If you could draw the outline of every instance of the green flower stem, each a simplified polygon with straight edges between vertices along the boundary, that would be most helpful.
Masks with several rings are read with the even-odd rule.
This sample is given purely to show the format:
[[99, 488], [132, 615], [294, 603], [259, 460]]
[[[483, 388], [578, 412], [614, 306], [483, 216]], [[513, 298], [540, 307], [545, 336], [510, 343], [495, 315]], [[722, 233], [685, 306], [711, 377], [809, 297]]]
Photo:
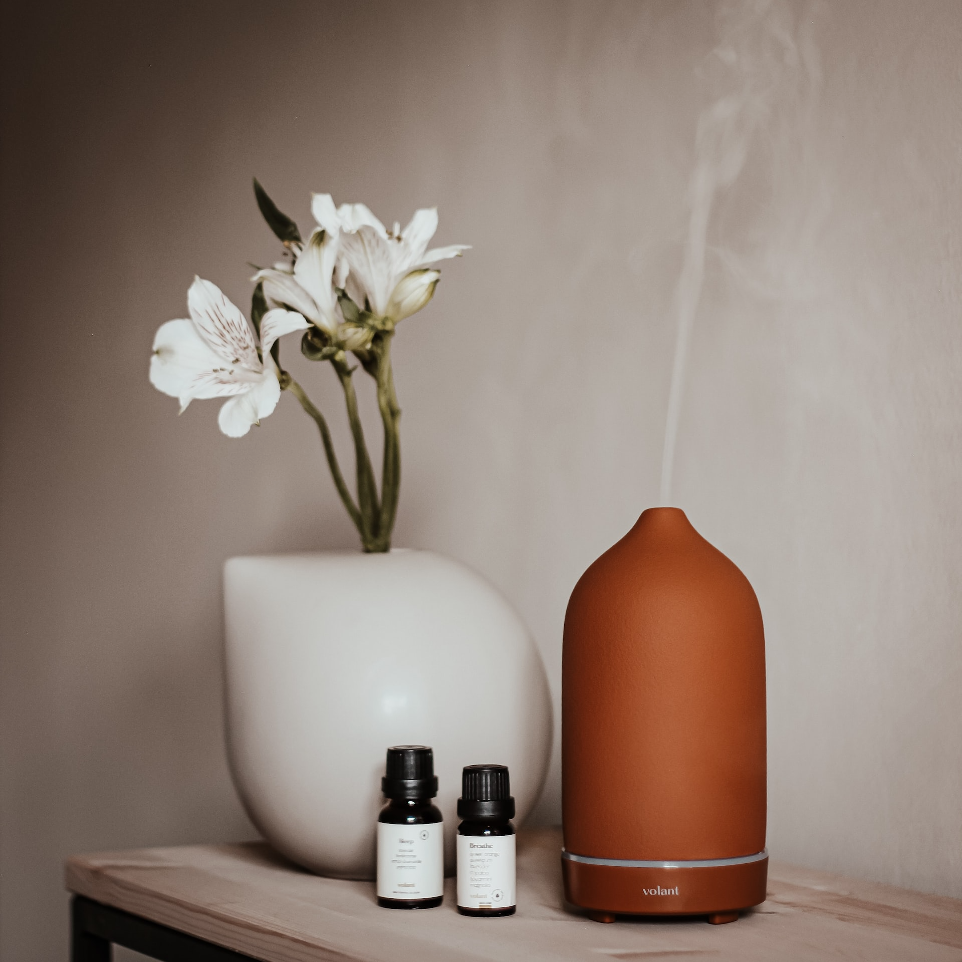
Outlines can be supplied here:
[[384, 550], [377, 547], [377, 537], [380, 527], [380, 509], [373, 468], [365, 441], [362, 422], [359, 414], [356, 394], [353, 381], [353, 373], [347, 363], [336, 359], [332, 361], [344, 392], [347, 411], [355, 449], [357, 491], [361, 522], [362, 543], [365, 551]]
[[377, 397], [384, 430], [384, 449], [382, 473], [380, 516], [378, 529], [380, 546], [377, 550], [385, 551], [389, 550], [398, 505], [400, 482], [400, 458], [399, 429], [400, 411], [394, 385], [390, 353], [393, 332], [383, 332], [377, 340], [375, 348], [378, 360], [377, 369]]
[[347, 511], [364, 540], [364, 529], [361, 514], [354, 502], [340, 469], [327, 423], [322, 414], [309, 399], [298, 383], [283, 371], [279, 379], [282, 387], [294, 394], [307, 414], [315, 421], [319, 430], [329, 466], [336, 488]]

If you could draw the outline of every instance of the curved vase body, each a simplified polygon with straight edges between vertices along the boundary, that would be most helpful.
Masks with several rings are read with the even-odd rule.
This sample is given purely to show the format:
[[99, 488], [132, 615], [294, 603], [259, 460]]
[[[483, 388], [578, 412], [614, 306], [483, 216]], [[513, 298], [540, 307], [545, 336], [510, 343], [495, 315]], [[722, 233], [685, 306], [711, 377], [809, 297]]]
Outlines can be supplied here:
[[382, 801], [380, 786], [387, 746], [422, 743], [433, 748], [440, 789], [437, 803], [445, 818], [446, 863], [451, 869], [461, 771], [466, 764], [490, 762], [509, 765], [520, 819], [531, 810], [542, 788], [550, 753], [552, 733], [550, 697], [542, 661], [523, 623], [500, 593], [469, 568], [430, 552], [397, 550], [387, 554], [338, 553], [230, 559], [225, 566], [227, 751], [235, 785], [251, 820], [276, 849], [294, 861], [327, 877], [374, 878], [376, 820]]
[[[588, 568], [572, 593], [565, 620], [562, 695], [563, 808], [566, 880], [571, 901], [599, 911], [653, 913], [719, 912], [746, 907], [764, 899], [766, 812], [766, 737], [764, 635], [760, 609], [752, 586], [737, 567], [697, 533], [679, 508], [646, 510], [629, 533]], [[689, 880], [678, 887], [678, 874], [651, 875], [657, 866], [607, 865], [603, 862], [697, 862], [742, 859], [738, 867], [710, 866], [722, 887], [742, 888], [727, 895], [699, 882], [702, 894], [686, 902], [684, 895], [699, 887]]]

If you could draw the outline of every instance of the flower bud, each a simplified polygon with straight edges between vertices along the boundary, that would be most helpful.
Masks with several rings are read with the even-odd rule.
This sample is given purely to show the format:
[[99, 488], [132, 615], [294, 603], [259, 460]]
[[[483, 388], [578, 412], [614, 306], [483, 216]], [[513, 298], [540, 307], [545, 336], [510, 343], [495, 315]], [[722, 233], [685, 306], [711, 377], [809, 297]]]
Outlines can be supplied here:
[[430, 301], [440, 277], [440, 272], [432, 269], [420, 269], [408, 273], [395, 287], [388, 304], [386, 314], [395, 322], [402, 320], [423, 308]]
[[375, 332], [369, 328], [359, 324], [343, 323], [338, 330], [338, 339], [343, 346], [345, 350], [351, 351], [368, 349]]

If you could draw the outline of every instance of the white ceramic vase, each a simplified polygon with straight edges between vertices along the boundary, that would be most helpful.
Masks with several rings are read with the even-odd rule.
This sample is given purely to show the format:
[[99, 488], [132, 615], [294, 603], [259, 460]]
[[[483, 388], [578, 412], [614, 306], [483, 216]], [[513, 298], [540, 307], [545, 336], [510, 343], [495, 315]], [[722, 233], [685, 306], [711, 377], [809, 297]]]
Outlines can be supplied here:
[[550, 696], [542, 660], [522, 621], [499, 592], [469, 568], [428, 551], [395, 550], [387, 554], [337, 553], [232, 558], [225, 565], [227, 741], [233, 780], [250, 819], [274, 847], [290, 859], [324, 876], [358, 879], [374, 878], [375, 831], [386, 748], [400, 743], [432, 746], [441, 789], [436, 802], [445, 816], [446, 870], [452, 873], [461, 767], [475, 763], [508, 764], [520, 823], [540, 795], [549, 760], [553, 730]]

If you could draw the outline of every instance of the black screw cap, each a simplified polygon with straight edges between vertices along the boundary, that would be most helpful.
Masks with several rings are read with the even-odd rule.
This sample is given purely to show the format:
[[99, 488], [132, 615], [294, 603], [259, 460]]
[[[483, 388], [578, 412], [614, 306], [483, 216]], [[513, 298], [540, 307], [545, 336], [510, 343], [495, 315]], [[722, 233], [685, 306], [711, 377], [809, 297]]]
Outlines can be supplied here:
[[435, 797], [438, 792], [438, 779], [434, 774], [433, 751], [430, 747], [414, 745], [388, 747], [386, 755], [386, 773], [382, 780], [382, 792], [386, 797], [394, 799], [422, 799]]
[[464, 767], [462, 774], [462, 797], [458, 800], [457, 811], [459, 817], [463, 819], [473, 819], [510, 820], [515, 815], [515, 800], [510, 794], [509, 768], [502, 765], [471, 765]]

